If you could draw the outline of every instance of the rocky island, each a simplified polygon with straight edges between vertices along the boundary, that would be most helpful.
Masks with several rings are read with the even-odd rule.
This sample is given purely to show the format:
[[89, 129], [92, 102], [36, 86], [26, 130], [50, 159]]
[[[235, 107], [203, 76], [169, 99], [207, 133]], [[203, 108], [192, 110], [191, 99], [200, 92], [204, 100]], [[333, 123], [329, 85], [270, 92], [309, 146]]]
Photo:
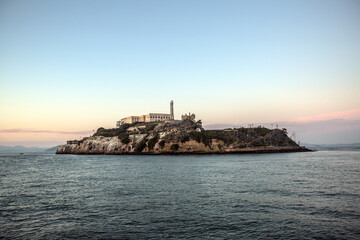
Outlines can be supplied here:
[[301, 152], [310, 150], [299, 145], [288, 137], [286, 129], [269, 129], [261, 126], [248, 128], [232, 128], [221, 130], [205, 130], [202, 126], [202, 122], [189, 119], [171, 120], [167, 121], [126, 123], [121, 125], [117, 128], [109, 129], [99, 128], [91, 137], [87, 137], [80, 140], [69, 141], [65, 144], [59, 146], [56, 152], [58, 154], [165, 154], [217, 154], [240, 153], [262, 153], [285, 152]]

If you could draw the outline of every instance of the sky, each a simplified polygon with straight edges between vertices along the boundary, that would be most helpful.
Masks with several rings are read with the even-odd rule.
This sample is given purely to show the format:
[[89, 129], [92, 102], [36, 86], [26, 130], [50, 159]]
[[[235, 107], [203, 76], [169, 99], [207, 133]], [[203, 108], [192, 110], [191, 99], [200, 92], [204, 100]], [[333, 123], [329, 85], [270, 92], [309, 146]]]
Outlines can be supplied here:
[[[297, 139], [311, 143], [341, 143], [360, 142], [360, 2], [355, 0], [249, 1], [212, 0], [157, 1], [108, 1], [1, 0], [0, 5], [0, 145], [17, 145], [50, 147], [68, 140], [88, 136], [99, 127], [113, 128], [117, 120], [130, 115], [146, 114], [150, 112], [169, 113], [169, 101], [174, 100], [175, 118], [179, 119], [183, 113], [193, 112], [207, 126], [244, 125], [250, 123], [278, 123], [298, 131]], [[333, 124], [342, 126], [339, 131], [334, 133]], [[303, 133], [311, 131], [311, 136]]]

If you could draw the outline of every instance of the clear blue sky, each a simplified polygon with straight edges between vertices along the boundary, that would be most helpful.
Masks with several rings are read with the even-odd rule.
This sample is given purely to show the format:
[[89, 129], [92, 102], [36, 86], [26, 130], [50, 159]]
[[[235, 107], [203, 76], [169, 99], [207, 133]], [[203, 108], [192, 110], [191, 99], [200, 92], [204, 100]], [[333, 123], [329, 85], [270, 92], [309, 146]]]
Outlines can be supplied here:
[[167, 112], [169, 100], [174, 100], [176, 118], [187, 111], [195, 112], [206, 124], [229, 123], [268, 122], [285, 121], [305, 116], [310, 116], [360, 109], [360, 2], [347, 0], [331, 1], [148, 1], [11, 1], [1, 0], [0, 8], [0, 129], [20, 128], [58, 131], [91, 130], [100, 126], [112, 127], [115, 121], [127, 115], [154, 112]]

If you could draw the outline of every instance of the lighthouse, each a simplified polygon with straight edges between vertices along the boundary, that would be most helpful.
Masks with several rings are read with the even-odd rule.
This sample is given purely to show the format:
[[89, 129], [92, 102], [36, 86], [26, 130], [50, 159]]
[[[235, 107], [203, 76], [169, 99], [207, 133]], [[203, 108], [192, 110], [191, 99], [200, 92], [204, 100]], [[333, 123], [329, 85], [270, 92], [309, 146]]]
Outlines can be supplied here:
[[173, 120], [174, 120], [174, 113], [173, 104], [173, 100], [171, 100], [170, 105], [170, 119]]

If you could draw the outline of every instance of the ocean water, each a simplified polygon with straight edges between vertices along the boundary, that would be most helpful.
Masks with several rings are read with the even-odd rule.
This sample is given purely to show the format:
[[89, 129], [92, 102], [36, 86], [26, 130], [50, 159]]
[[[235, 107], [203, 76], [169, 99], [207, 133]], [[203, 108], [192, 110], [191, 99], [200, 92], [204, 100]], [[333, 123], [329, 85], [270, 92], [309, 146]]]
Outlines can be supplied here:
[[1, 175], [0, 180], [0, 238], [11, 239], [204, 239], [360, 239], [360, 151], [317, 151], [319, 152], [247, 155], [160, 156], [94, 156], [42, 154], [0, 154]]

